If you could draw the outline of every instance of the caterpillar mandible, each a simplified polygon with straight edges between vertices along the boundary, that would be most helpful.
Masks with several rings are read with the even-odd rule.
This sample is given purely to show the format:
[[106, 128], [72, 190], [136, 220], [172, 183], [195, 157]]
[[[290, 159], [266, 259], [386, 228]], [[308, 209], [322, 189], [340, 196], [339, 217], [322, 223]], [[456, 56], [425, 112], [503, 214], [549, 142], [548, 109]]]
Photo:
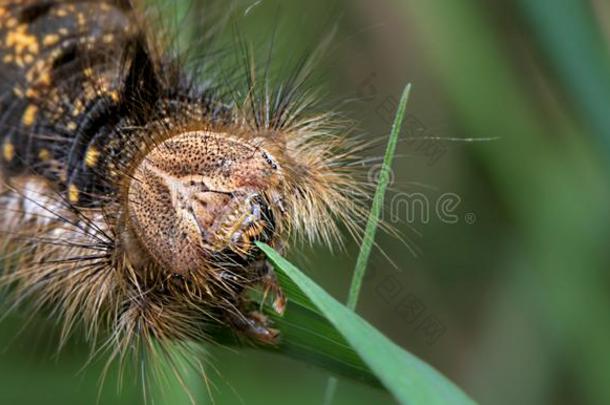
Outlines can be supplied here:
[[114, 358], [157, 344], [205, 340], [207, 324], [222, 324], [250, 338], [272, 344], [282, 337], [246, 297], [246, 292], [257, 287], [270, 295], [276, 312], [283, 313], [286, 301], [273, 270], [254, 242], [262, 241], [284, 252], [296, 240], [331, 242], [338, 238], [338, 222], [353, 230], [358, 209], [350, 197], [361, 189], [350, 164], [359, 145], [336, 133], [330, 115], [313, 111], [311, 98], [299, 93], [300, 81], [273, 92], [248, 72], [247, 91], [238, 98], [186, 71], [166, 43], [141, 21], [142, 6], [126, 0], [0, 0], [0, 229], [4, 268], [0, 283], [9, 288], [11, 304], [28, 303], [33, 310], [49, 310], [63, 321], [63, 337], [67, 337], [76, 325], [82, 325], [90, 344], [108, 349]]

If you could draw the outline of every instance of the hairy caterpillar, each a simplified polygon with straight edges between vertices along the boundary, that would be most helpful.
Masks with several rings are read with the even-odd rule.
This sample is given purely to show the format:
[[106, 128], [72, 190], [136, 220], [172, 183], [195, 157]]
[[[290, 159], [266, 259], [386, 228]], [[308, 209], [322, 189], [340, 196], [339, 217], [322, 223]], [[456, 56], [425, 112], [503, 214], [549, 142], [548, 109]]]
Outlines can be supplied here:
[[112, 358], [122, 358], [128, 351], [153, 350], [154, 345], [205, 340], [209, 324], [222, 324], [258, 341], [272, 344], [281, 337], [264, 315], [255, 310], [245, 294], [254, 287], [273, 297], [273, 309], [282, 314], [286, 302], [273, 270], [253, 243], [259, 240], [284, 251], [294, 239], [333, 241], [339, 233], [334, 218], [354, 230], [359, 209], [350, 199], [359, 189], [351, 164], [359, 146], [334, 133], [328, 114], [312, 113], [310, 98], [300, 94], [298, 81], [273, 93], [261, 92], [255, 73], [247, 76], [247, 91], [235, 99], [211, 84], [199, 84], [195, 76], [186, 72], [168, 47], [142, 20], [142, 6], [126, 0], [8, 0], [0, 1], [0, 134], [1, 159], [0, 214], [4, 269], [1, 283], [9, 288], [11, 304], [29, 303], [35, 311], [46, 309], [63, 319], [63, 337], [67, 337], [76, 325], [82, 325], [92, 346], [109, 350]]

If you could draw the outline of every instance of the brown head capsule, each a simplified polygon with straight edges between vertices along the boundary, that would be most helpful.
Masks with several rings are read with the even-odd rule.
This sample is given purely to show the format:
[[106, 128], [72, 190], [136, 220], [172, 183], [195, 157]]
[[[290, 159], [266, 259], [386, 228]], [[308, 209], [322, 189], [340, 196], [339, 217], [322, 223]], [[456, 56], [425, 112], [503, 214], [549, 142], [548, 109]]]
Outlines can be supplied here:
[[128, 192], [128, 217], [134, 233], [145, 250], [168, 272], [187, 276], [193, 273], [211, 271], [211, 267], [231, 252], [243, 257], [249, 256], [254, 247], [254, 241], [271, 242], [280, 231], [284, 215], [282, 205], [284, 176], [276, 158], [265, 148], [264, 144], [226, 133], [218, 133], [206, 131], [184, 132], [159, 144], [142, 160], [135, 170]]

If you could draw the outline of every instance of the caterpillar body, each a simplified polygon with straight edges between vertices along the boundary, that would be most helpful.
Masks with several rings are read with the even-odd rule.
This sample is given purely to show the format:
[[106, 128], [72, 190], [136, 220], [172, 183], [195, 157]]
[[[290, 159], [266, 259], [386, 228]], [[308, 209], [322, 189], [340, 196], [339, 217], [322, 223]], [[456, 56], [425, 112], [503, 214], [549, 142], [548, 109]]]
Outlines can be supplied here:
[[83, 325], [90, 343], [107, 348], [117, 358], [138, 345], [146, 350], [157, 344], [205, 340], [209, 324], [222, 324], [258, 341], [273, 344], [281, 337], [264, 315], [254, 310], [245, 293], [256, 287], [271, 295], [274, 310], [282, 314], [286, 301], [272, 269], [254, 243], [261, 240], [282, 251], [295, 239], [332, 241], [338, 234], [336, 221], [353, 228], [356, 209], [349, 198], [359, 187], [348, 162], [354, 157], [351, 142], [333, 132], [327, 114], [310, 113], [310, 99], [297, 93], [296, 88], [265, 94], [266, 103], [256, 99], [258, 81], [248, 76], [248, 88], [240, 100], [228, 99], [213, 86], [199, 84], [141, 20], [141, 6], [125, 1], [0, 0], [0, 146], [1, 150], [0, 219], [3, 265], [2, 284], [8, 287], [10, 304], [27, 303], [36, 310], [45, 310], [64, 320], [63, 337], [67, 337], [76, 325]]

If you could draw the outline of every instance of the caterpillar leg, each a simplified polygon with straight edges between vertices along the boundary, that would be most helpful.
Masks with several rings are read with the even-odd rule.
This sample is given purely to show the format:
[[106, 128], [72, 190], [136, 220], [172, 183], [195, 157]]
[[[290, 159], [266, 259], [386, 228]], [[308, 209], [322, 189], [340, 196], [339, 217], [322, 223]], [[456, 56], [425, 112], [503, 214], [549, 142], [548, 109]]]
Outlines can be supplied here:
[[[270, 293], [273, 298], [271, 304], [274, 311], [280, 315], [284, 313], [286, 305], [286, 298], [279, 284], [273, 268], [264, 258], [252, 263], [251, 278], [246, 284], [241, 284], [244, 280], [229, 271], [222, 272], [221, 277], [227, 287], [234, 289], [234, 310], [223, 310], [226, 322], [239, 333], [260, 343], [273, 344], [278, 343], [280, 332], [271, 327], [272, 323], [267, 316], [262, 313], [262, 308]], [[263, 296], [259, 307], [247, 296], [253, 286], [262, 289]]]
[[229, 321], [235, 329], [257, 342], [267, 344], [277, 344], [279, 341], [280, 332], [278, 330], [271, 327], [271, 322], [268, 317], [258, 311], [250, 311], [249, 313], [240, 316], [233, 314], [228, 314]]

